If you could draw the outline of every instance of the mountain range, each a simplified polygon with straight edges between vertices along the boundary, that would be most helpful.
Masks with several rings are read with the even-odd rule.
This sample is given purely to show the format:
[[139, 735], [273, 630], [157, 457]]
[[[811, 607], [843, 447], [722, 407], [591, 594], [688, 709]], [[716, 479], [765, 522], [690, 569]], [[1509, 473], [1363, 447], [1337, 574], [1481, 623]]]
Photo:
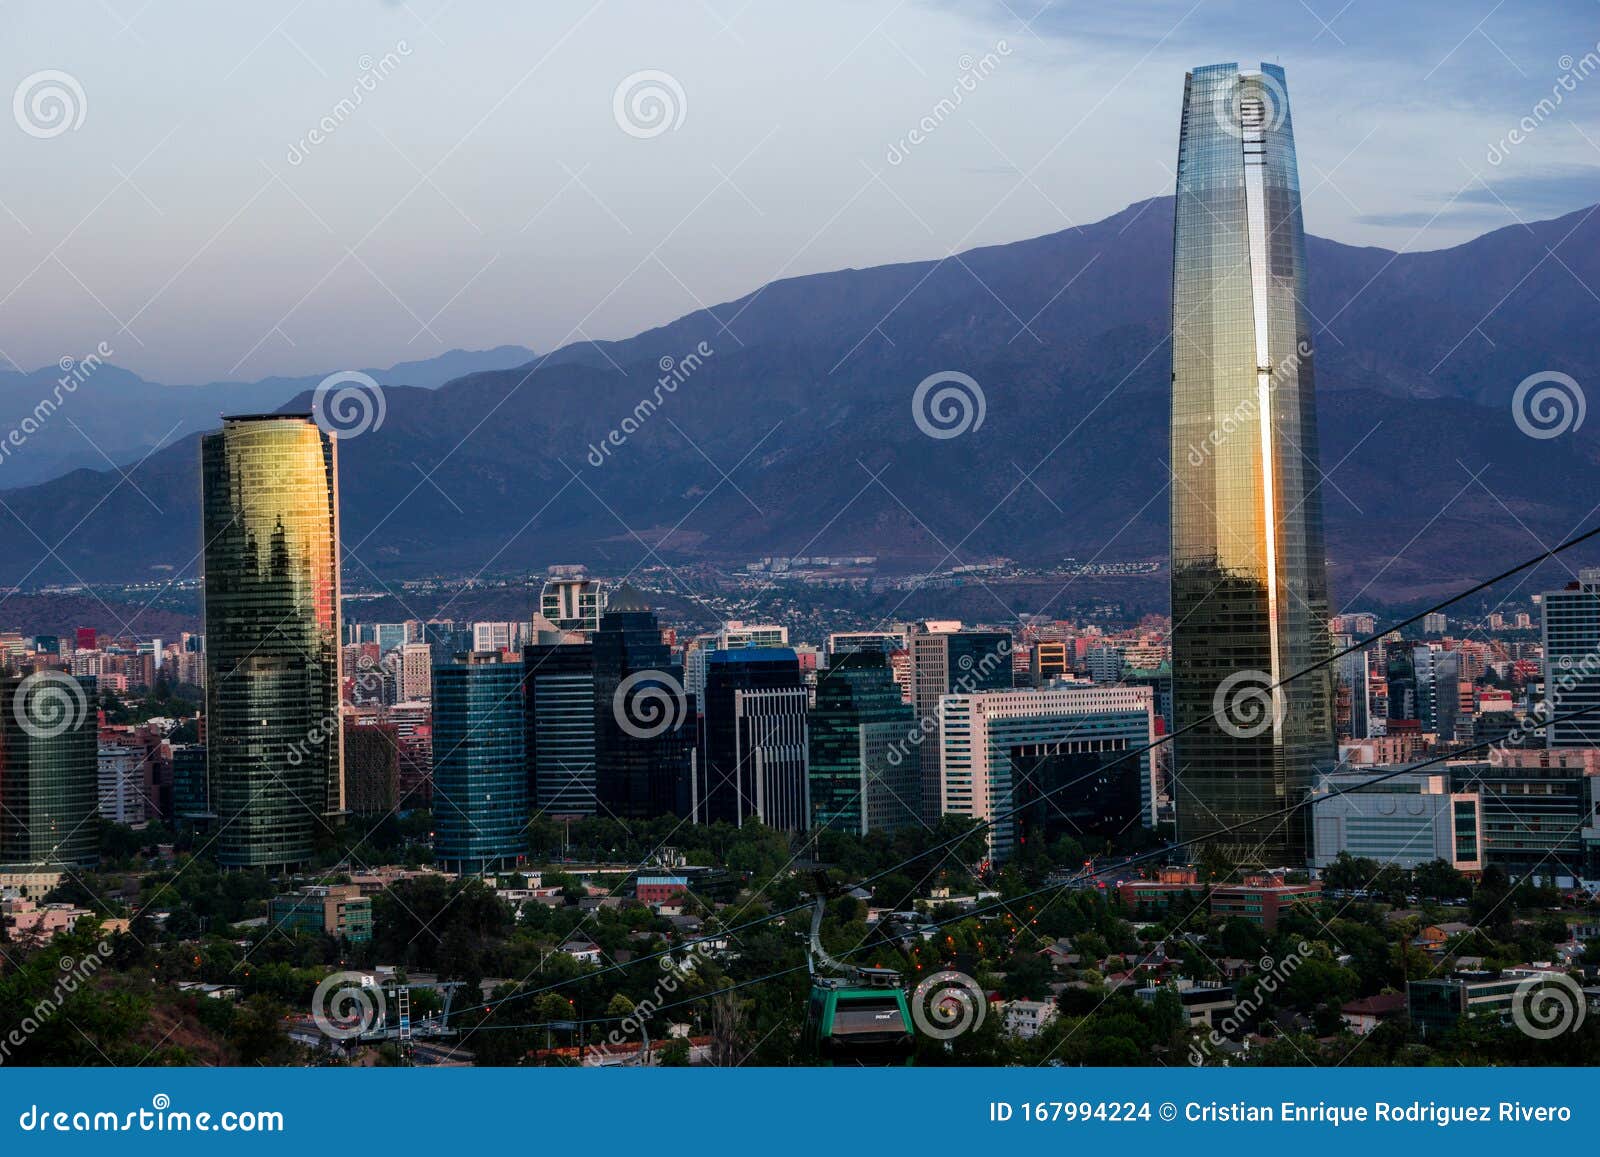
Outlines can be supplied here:
[[[383, 425], [339, 444], [346, 576], [356, 584], [437, 573], [503, 573], [576, 560], [608, 573], [640, 562], [737, 564], [762, 555], [867, 554], [909, 571], [1004, 555], [1024, 562], [1162, 560], [1167, 550], [1172, 199], [1157, 197], [1091, 225], [933, 260], [788, 278], [623, 341], [576, 343], [514, 367], [479, 368], [433, 389], [388, 385]], [[1518, 383], [1540, 371], [1568, 373], [1582, 386], [1600, 377], [1600, 222], [1592, 208], [1557, 219], [1509, 227], [1448, 250], [1402, 253], [1308, 237], [1309, 309], [1314, 319], [1324, 501], [1335, 605], [1421, 598], [1493, 572], [1587, 526], [1600, 499], [1600, 446], [1588, 424], [1547, 439], [1524, 434], [1510, 404]], [[0, 492], [0, 517], [12, 525], [0, 582], [131, 581], [195, 572], [199, 545], [197, 444], [191, 433], [125, 470], [80, 468], [48, 482]], [[982, 392], [983, 420], [956, 437], [930, 437], [914, 418], [913, 393], [930, 374], [968, 374]], [[1568, 574], [1554, 563], [1522, 593]], [[283, 408], [309, 409], [304, 389]]]

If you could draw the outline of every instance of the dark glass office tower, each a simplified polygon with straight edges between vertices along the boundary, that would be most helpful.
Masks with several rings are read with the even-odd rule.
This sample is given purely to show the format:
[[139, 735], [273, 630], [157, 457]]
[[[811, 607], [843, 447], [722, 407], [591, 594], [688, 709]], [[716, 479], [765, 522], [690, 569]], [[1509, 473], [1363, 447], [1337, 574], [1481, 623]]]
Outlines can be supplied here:
[[30, 675], [0, 677], [0, 823], [0, 866], [15, 869], [70, 869], [94, 865], [98, 858], [97, 789], [97, 680], [92, 677], [75, 677], [53, 669]]
[[[1334, 761], [1331, 680], [1327, 669], [1295, 679], [1277, 693], [1266, 689], [1328, 655], [1328, 610], [1310, 323], [1305, 307], [1305, 249], [1293, 135], [1284, 72], [1272, 64], [1250, 73], [1226, 63], [1197, 69], [1187, 76], [1178, 156], [1172, 323], [1172, 592], [1176, 802], [1179, 838], [1194, 839], [1281, 809], [1304, 798], [1316, 769]], [[1305, 810], [1252, 823], [1224, 837], [1225, 851], [1240, 862], [1299, 865], [1307, 858]]]
[[810, 823], [809, 786], [806, 782], [807, 751], [805, 729], [808, 699], [801, 677], [798, 658], [792, 648], [748, 648], [711, 651], [706, 660], [706, 683], [692, 796], [696, 823], [726, 822], [738, 825], [755, 818], [786, 830], [806, 830]]
[[523, 652], [527, 758], [534, 811], [544, 815], [596, 815], [595, 756], [596, 714], [594, 648], [586, 644], [541, 644], [526, 646]]
[[684, 691], [682, 667], [672, 664], [670, 647], [663, 642], [658, 619], [634, 587], [625, 583], [614, 590], [592, 640], [595, 668], [594, 672], [596, 798], [602, 813], [622, 820], [689, 814], [689, 770], [694, 738], [695, 710], [693, 698]]
[[222, 866], [276, 868], [302, 864], [311, 858], [314, 841], [344, 809], [340, 712], [340, 597], [336, 443], [308, 414], [225, 417], [223, 429], [201, 439], [207, 680], [207, 756], [211, 806], [218, 819], [217, 856]]
[[871, 830], [892, 831], [919, 826], [920, 764], [910, 737], [917, 733], [915, 711], [904, 701], [885, 653], [878, 651], [835, 653], [828, 667], [817, 677], [816, 702], [810, 718], [810, 770], [813, 825], [865, 836]]
[[432, 670], [434, 851], [436, 861], [448, 870], [469, 874], [512, 868], [525, 858], [529, 816], [524, 739], [523, 668], [521, 661], [505, 661], [498, 651], [470, 653], [460, 661]]

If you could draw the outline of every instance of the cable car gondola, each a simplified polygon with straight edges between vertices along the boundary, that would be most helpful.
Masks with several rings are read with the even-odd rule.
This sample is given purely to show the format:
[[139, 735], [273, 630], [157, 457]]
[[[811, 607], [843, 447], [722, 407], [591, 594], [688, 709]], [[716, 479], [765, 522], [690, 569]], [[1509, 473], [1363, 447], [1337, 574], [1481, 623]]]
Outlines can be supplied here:
[[910, 1065], [914, 1049], [912, 1021], [900, 973], [893, 969], [852, 965], [831, 957], [821, 946], [820, 933], [827, 897], [826, 880], [819, 877], [807, 955], [811, 984], [805, 1035], [808, 1051], [825, 1065]]

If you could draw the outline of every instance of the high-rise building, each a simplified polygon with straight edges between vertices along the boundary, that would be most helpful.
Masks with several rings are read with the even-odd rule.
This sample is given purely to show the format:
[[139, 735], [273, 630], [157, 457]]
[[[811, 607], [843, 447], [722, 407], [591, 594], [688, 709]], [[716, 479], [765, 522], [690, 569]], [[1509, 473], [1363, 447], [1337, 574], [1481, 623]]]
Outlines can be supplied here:
[[1305, 809], [1282, 815], [1287, 806], [1305, 800], [1317, 771], [1334, 765], [1331, 671], [1300, 673], [1329, 655], [1329, 620], [1311, 344], [1304, 237], [1293, 133], [1284, 72], [1273, 64], [1248, 73], [1231, 63], [1196, 68], [1186, 79], [1178, 158], [1172, 306], [1172, 638], [1176, 743], [1173, 791], [1180, 839], [1204, 839], [1226, 827], [1225, 851], [1239, 862], [1303, 865], [1309, 848]]
[[915, 623], [908, 635], [912, 705], [920, 724], [929, 732], [918, 750], [922, 784], [919, 811], [925, 822], [932, 826], [940, 815], [939, 701], [947, 694], [1009, 689], [1012, 685], [1011, 635], [1004, 632], [962, 630], [961, 622], [944, 620]]
[[1442, 743], [1455, 739], [1459, 709], [1460, 656], [1456, 653], [1425, 645], [1413, 648], [1413, 667], [1416, 677], [1418, 718], [1426, 732], [1434, 733]]
[[1032, 645], [1029, 655], [1029, 675], [1032, 687], [1043, 687], [1052, 679], [1064, 678], [1071, 673], [1067, 644], [1059, 640], [1038, 640]]
[[544, 815], [596, 815], [595, 746], [596, 711], [594, 653], [593, 644], [532, 644], [523, 651], [527, 759], [534, 812]]
[[508, 660], [498, 651], [470, 653], [461, 661], [433, 668], [432, 713], [434, 740], [432, 790], [435, 859], [447, 869], [467, 875], [512, 868], [525, 858], [529, 816], [522, 689], [523, 666], [520, 660]]
[[1545, 691], [1543, 703], [1547, 719], [1588, 711], [1579, 717], [1548, 724], [1544, 729], [1546, 746], [1554, 748], [1600, 746], [1600, 569], [1581, 569], [1578, 581], [1568, 584], [1564, 590], [1545, 593], [1541, 601]]
[[343, 809], [342, 730], [340, 723], [340, 600], [336, 441], [307, 415], [274, 414], [224, 418], [223, 429], [202, 438], [204, 581], [207, 660], [206, 716], [211, 806], [218, 816], [217, 857], [223, 866], [272, 868], [302, 864], [311, 858], [314, 840]]
[[871, 831], [893, 831], [920, 826], [920, 765], [912, 738], [917, 734], [913, 709], [905, 703], [883, 650], [834, 651], [829, 665], [819, 676], [809, 726], [812, 826], [863, 835]]
[[397, 729], [393, 723], [365, 723], [357, 725], [347, 720], [345, 724], [345, 760], [347, 807], [351, 814], [364, 817], [385, 817], [396, 808], [400, 795], [399, 743]]
[[740, 825], [753, 818], [786, 831], [808, 830], [810, 822], [806, 720], [808, 701], [795, 652], [787, 648], [753, 647], [711, 651], [707, 659], [706, 686], [691, 796], [693, 818], [699, 823], [724, 822]]
[[101, 818], [114, 823], [130, 825], [144, 822], [148, 818], [144, 782], [144, 752], [140, 749], [119, 744], [110, 744], [98, 748], [98, 813]]
[[612, 592], [598, 630], [592, 636], [594, 663], [596, 798], [603, 812], [622, 820], [650, 818], [667, 814], [688, 815], [689, 770], [694, 747], [695, 705], [684, 689], [682, 669], [671, 662], [671, 648], [663, 639], [659, 621], [637, 590], [624, 582]]
[[75, 677], [52, 669], [24, 676], [10, 675], [0, 678], [0, 786], [0, 864], [10, 868], [42, 868], [92, 866], [98, 858], [97, 795], [96, 680], [91, 677]]
[[561, 630], [589, 634], [598, 629], [600, 618], [606, 608], [606, 590], [603, 582], [579, 576], [558, 576], [546, 581], [541, 592], [541, 611], [544, 618]]
[[1157, 720], [1150, 688], [1096, 686], [947, 695], [940, 702], [941, 811], [990, 822], [989, 847], [994, 860], [1009, 859], [1025, 839], [1053, 840], [1062, 835], [1114, 838], [1134, 826], [1153, 826], [1156, 794], [1151, 750]]
[[406, 642], [398, 650], [398, 685], [396, 691], [396, 702], [409, 702], [428, 698], [431, 691], [432, 647], [424, 642]]

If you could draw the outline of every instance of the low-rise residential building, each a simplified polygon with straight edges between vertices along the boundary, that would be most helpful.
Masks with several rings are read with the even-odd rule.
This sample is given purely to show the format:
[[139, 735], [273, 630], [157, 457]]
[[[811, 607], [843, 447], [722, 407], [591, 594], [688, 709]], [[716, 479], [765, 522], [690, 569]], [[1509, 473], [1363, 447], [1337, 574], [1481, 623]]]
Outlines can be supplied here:
[[1237, 1002], [1232, 988], [1218, 981], [1196, 981], [1186, 978], [1178, 978], [1166, 985], [1150, 985], [1136, 990], [1135, 997], [1152, 1004], [1163, 989], [1176, 992], [1192, 1027], [1204, 1026], [1210, 1028], [1217, 1026], [1236, 1010]]
[[1007, 1001], [1003, 1007], [1003, 1027], [1008, 1034], [1023, 1039], [1032, 1039], [1058, 1016], [1058, 1008], [1054, 1001], [1019, 1000]]

